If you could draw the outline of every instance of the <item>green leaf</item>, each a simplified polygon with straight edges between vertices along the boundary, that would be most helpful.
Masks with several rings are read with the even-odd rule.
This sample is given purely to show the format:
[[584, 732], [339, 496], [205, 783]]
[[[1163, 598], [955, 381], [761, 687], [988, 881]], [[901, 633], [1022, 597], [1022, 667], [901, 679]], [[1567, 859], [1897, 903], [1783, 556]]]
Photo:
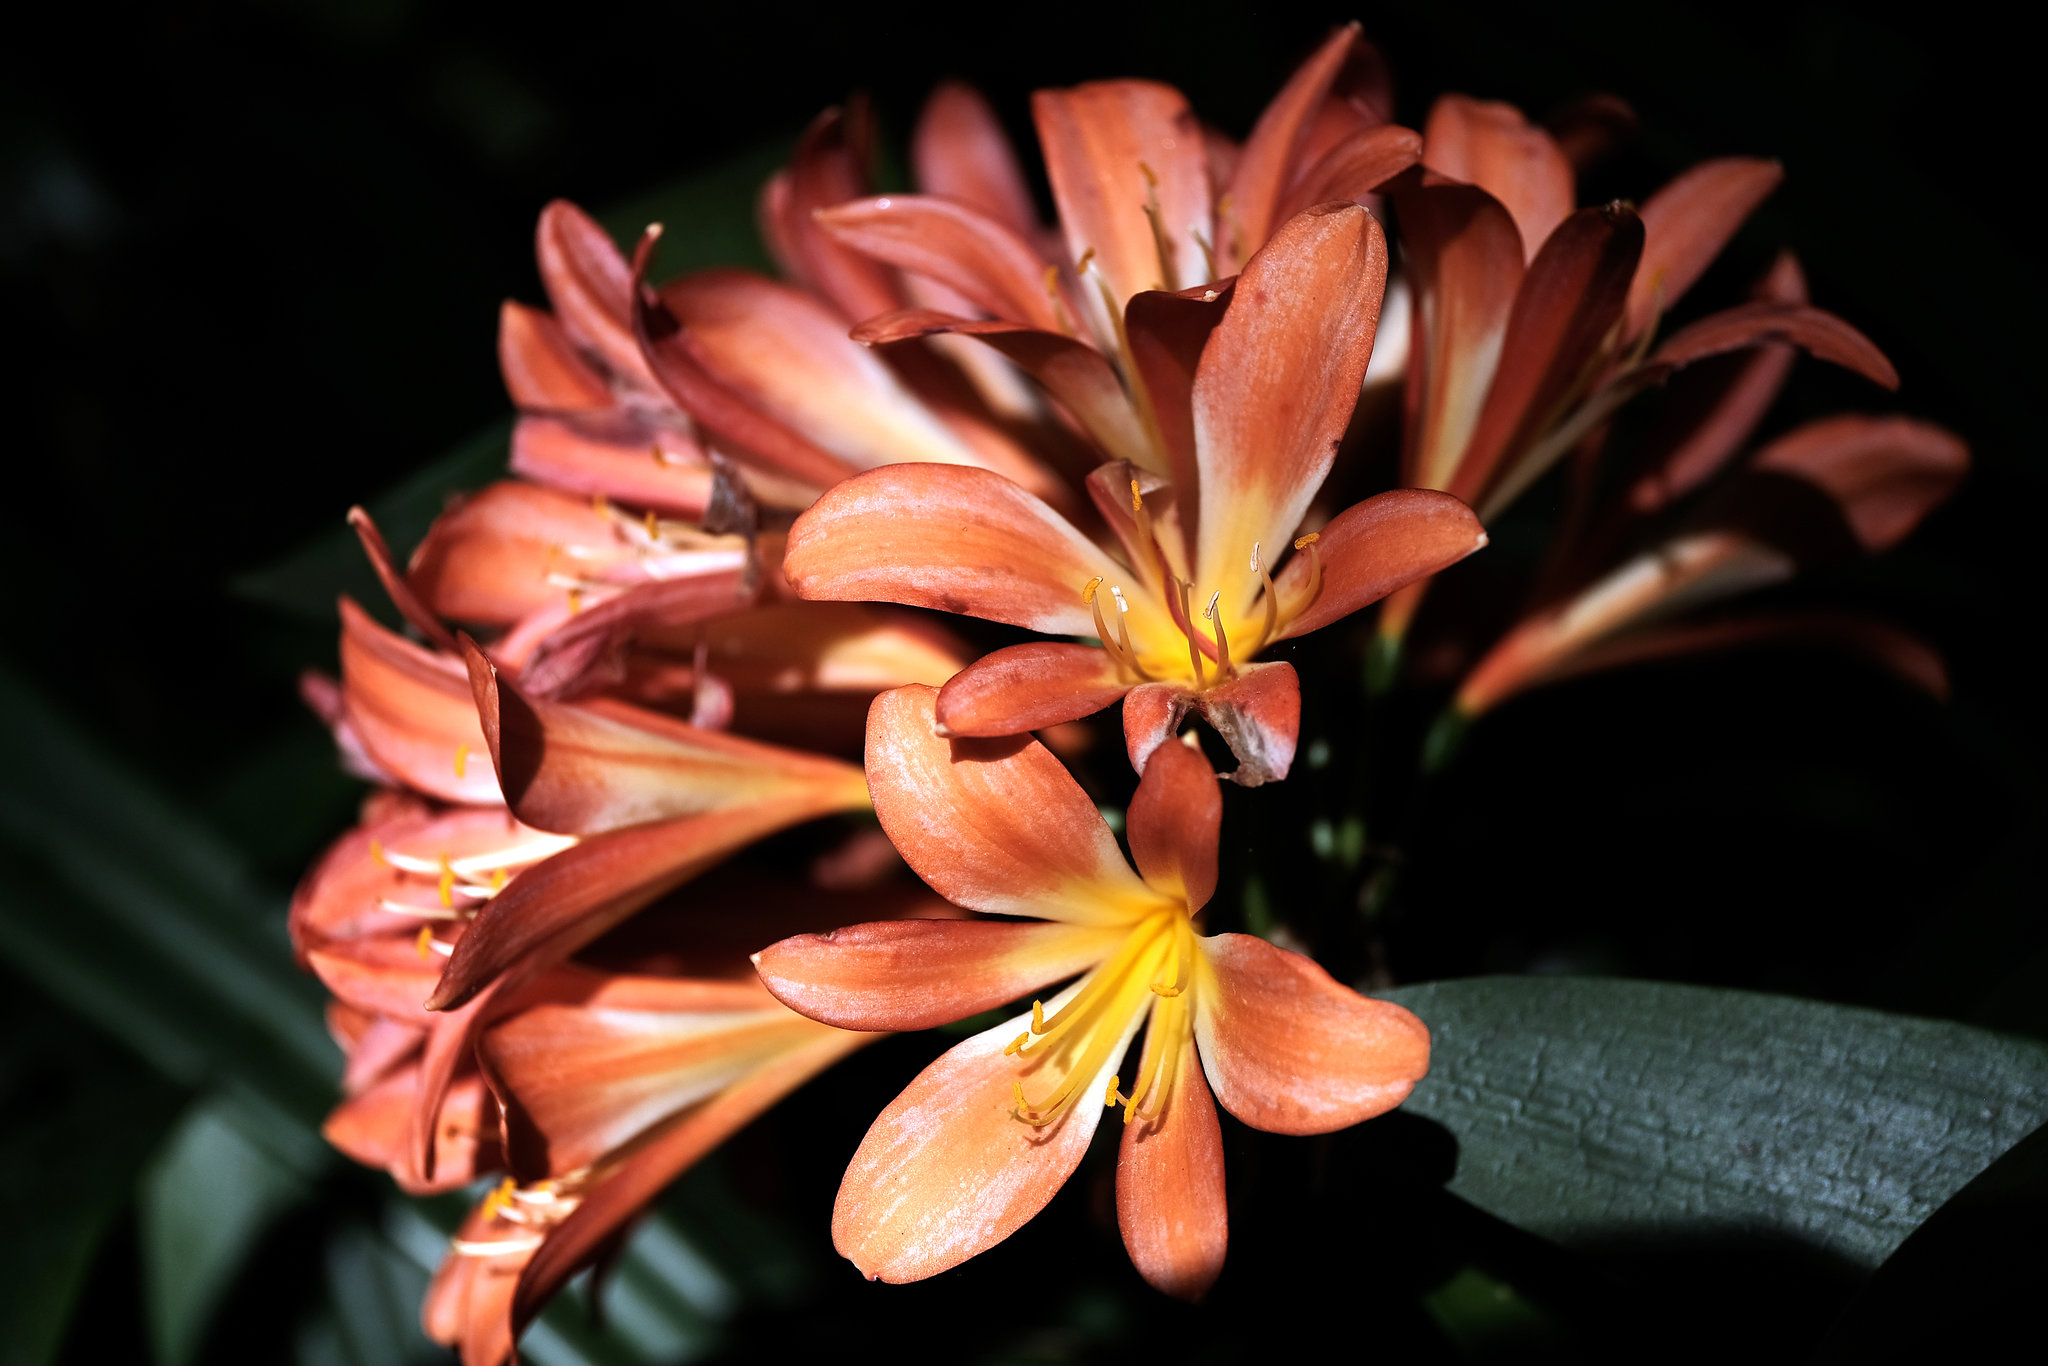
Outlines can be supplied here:
[[139, 1194], [139, 1233], [146, 1309], [154, 1355], [163, 1366], [181, 1366], [193, 1358], [217, 1305], [256, 1242], [277, 1216], [307, 1196], [311, 1188], [294, 1165], [245, 1131], [263, 1127], [232, 1101], [215, 1097], [191, 1108], [144, 1171]]
[[2048, 1046], [1950, 1023], [1746, 992], [1604, 979], [1483, 978], [1422, 985], [1387, 993], [1427, 1022], [1434, 1038], [1431, 1071], [1403, 1108], [1448, 1127], [1461, 1147], [1451, 1191], [1495, 1216], [1566, 1245], [1594, 1247], [1607, 1240], [1737, 1234], [1787, 1237], [1868, 1269], [1879, 1265], [1937, 1208], [2048, 1117]]

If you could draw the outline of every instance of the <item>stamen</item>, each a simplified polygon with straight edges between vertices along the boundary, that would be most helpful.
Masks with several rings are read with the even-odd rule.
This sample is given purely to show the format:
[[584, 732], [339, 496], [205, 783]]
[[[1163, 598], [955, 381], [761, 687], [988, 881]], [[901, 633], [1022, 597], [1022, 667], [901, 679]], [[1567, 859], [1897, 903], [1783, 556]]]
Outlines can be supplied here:
[[1175, 579], [1181, 620], [1186, 624], [1186, 635], [1191, 666], [1197, 688], [1207, 687], [1207, 679], [1201, 660], [1201, 651], [1197, 643], [1198, 635], [1193, 626], [1190, 610], [1189, 595], [1192, 585], [1185, 580]]
[[389, 862], [386, 857], [384, 847], [380, 839], [372, 839], [369, 843], [369, 855], [373, 862], [383, 866], [390, 867]]
[[1103, 1103], [1105, 1107], [1114, 1107], [1122, 1099], [1119, 1095], [1120, 1076], [1112, 1075], [1106, 1089]]
[[506, 868], [501, 865], [491, 870], [490, 890], [494, 894], [503, 890], [508, 880], [508, 874]]
[[[1189, 230], [1190, 235], [1202, 251], [1208, 278], [1212, 280], [1218, 278], [1219, 273], [1216, 255], [1212, 244], [1205, 234], [1197, 227], [1191, 226]], [[1205, 302], [1212, 302], [1217, 295], [1212, 289], [1206, 293]]]
[[654, 510], [650, 508], [645, 511], [644, 529], [649, 541], [658, 541], [660, 537], [658, 518]]
[[1323, 569], [1317, 544], [1320, 538], [1319, 533], [1311, 532], [1294, 541], [1294, 548], [1298, 551], [1306, 549], [1311, 558], [1310, 587], [1299, 607], [1295, 609], [1296, 613], [1305, 609], [1315, 601], [1320, 592], [1323, 579]]
[[1077, 276], [1085, 274], [1088, 270], [1096, 254], [1095, 248], [1091, 246], [1086, 248], [1078, 260], [1075, 268]]
[[444, 853], [440, 860], [440, 875], [438, 883], [438, 892], [442, 908], [453, 908], [453, 890], [455, 883], [455, 874], [449, 857]]
[[461, 1255], [477, 1257], [503, 1256], [528, 1252], [538, 1249], [544, 1241], [544, 1235], [532, 1234], [501, 1240], [490, 1240], [480, 1241], [451, 1238], [450, 1249]]
[[1004, 1049], [1004, 1056], [1014, 1056], [1023, 1048], [1030, 1038], [1030, 1032], [1023, 1032]]
[[1161, 292], [1168, 288], [1167, 282], [1175, 277], [1173, 266], [1173, 249], [1164, 226], [1158, 194], [1158, 177], [1145, 161], [1139, 160], [1138, 165], [1147, 183], [1147, 193], [1144, 208], [1153, 237], [1160, 273], [1153, 287]]
[[582, 606], [582, 589], [573, 587], [568, 590], [567, 599], [568, 608], [571, 614], [579, 613]]
[[598, 515], [604, 517], [610, 517], [611, 509], [607, 496], [601, 492], [593, 495], [592, 500], [593, 511]]
[[1258, 643], [1251, 652], [1255, 656], [1272, 640], [1277, 629], [1278, 608], [1277, 593], [1269, 573], [1263, 562], [1260, 543], [1255, 542], [1250, 561], [1251, 568], [1259, 577], [1262, 587], [1265, 610], [1262, 632]]
[[1059, 286], [1059, 269], [1053, 265], [1047, 265], [1043, 277], [1045, 290], [1052, 303], [1055, 320], [1063, 333], [1070, 336], [1074, 334], [1074, 324], [1067, 311]]
[[465, 779], [467, 760], [471, 748], [466, 744], [458, 744], [455, 751], [453, 769], [455, 777], [460, 780]]
[[1082, 602], [1093, 605], [1097, 589], [1104, 581], [1102, 576], [1096, 576], [1091, 578], [1082, 590]]
[[1042, 1001], [1034, 1000], [1032, 1006], [1032, 1033], [1042, 1035], [1046, 1032]]
[[423, 924], [420, 929], [415, 941], [415, 949], [420, 960], [424, 962], [430, 960], [432, 955], [431, 944], [434, 936], [430, 925]]
[[1118, 623], [1118, 639], [1119, 647], [1133, 671], [1140, 679], [1150, 681], [1152, 677], [1139, 662], [1130, 640], [1127, 617], [1130, 611], [1130, 605], [1124, 597], [1120, 586], [1113, 586], [1111, 591], [1119, 610]]
[[1233, 670], [1224, 625], [1217, 611], [1220, 599], [1220, 589], [1212, 595], [1204, 613], [1204, 620], [1210, 622], [1213, 628], [1217, 653], [1218, 673], [1219, 679], [1226, 676]]

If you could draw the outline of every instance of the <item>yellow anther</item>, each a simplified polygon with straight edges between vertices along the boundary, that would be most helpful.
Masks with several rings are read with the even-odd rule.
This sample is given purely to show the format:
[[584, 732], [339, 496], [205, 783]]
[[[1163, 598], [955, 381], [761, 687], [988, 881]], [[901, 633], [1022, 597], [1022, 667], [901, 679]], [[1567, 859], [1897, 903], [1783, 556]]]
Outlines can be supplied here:
[[470, 748], [467, 744], [458, 744], [454, 754], [453, 771], [456, 778], [460, 780], [466, 778], [466, 769]]
[[1203, 615], [1203, 620], [1213, 622], [1220, 597], [1220, 589], [1211, 595], [1212, 596], [1205, 608]]
[[582, 606], [582, 590], [578, 588], [569, 588], [567, 595], [567, 605], [571, 614], [579, 613]]
[[1014, 1106], [1012, 1111], [1018, 1119], [1028, 1121], [1029, 1110], [1020, 1081], [1013, 1079], [1012, 1084]]
[[1154, 983], [1150, 987], [1151, 991], [1162, 997], [1171, 999], [1180, 996], [1185, 989], [1182, 985], [1167, 986]]
[[1102, 576], [1095, 576], [1084, 586], [1081, 596], [1083, 603], [1093, 605], [1097, 590], [1103, 581]]
[[1146, 181], [1148, 188], [1156, 190], [1160, 181], [1157, 175], [1147, 162], [1141, 159], [1137, 164]]
[[609, 516], [611, 510], [608, 499], [604, 493], [593, 494], [592, 501], [592, 510], [600, 516]]
[[431, 946], [433, 939], [432, 928], [423, 924], [415, 940], [415, 948], [419, 958], [423, 961], [430, 961], [432, 954]]
[[1129, 482], [1132, 504], [1132, 511], [1134, 515], [1143, 512], [1143, 503], [1138, 480], [1132, 478]]
[[1048, 295], [1057, 303], [1059, 296], [1059, 274], [1057, 266], [1047, 264], [1043, 276], [1043, 284]]
[[667, 461], [665, 454], [658, 442], [650, 443], [650, 453], [656, 465], [666, 465]]
[[1320, 538], [1319, 533], [1311, 532], [1297, 539], [1294, 543], [1295, 550], [1307, 550], [1311, 558], [1309, 588], [1296, 611], [1304, 609], [1316, 600], [1322, 585], [1323, 573], [1318, 545]]
[[502, 890], [508, 881], [508, 874], [506, 869], [502, 866], [492, 869], [491, 880], [491, 886], [494, 892]]
[[1114, 1074], [1109, 1081], [1106, 1089], [1103, 1102], [1106, 1107], [1113, 1107], [1120, 1102], [1119, 1089], [1120, 1077]]
[[1024, 1047], [1031, 1034], [1027, 1031], [1022, 1033], [1005, 1048], [1004, 1056], [1013, 1056]]
[[1032, 1006], [1032, 1021], [1031, 1032], [1037, 1034], [1045, 1034], [1045, 1024], [1042, 1001], [1034, 1000]]
[[1316, 532], [1310, 532], [1296, 539], [1293, 543], [1295, 550], [1301, 550], [1320, 541], [1320, 534]]
[[1091, 246], [1086, 248], [1078, 260], [1075, 269], [1077, 275], [1086, 273], [1096, 254], [1096, 249]]
[[658, 540], [660, 535], [658, 518], [654, 510], [650, 508], [645, 511], [644, 520], [645, 533], [650, 540]]
[[438, 882], [438, 888], [440, 904], [444, 909], [453, 907], [453, 889], [455, 882], [455, 876], [449, 857], [444, 853], [440, 860], [440, 874]]
[[369, 842], [369, 855], [373, 862], [385, 866], [390, 866], [381, 840], [373, 839]]

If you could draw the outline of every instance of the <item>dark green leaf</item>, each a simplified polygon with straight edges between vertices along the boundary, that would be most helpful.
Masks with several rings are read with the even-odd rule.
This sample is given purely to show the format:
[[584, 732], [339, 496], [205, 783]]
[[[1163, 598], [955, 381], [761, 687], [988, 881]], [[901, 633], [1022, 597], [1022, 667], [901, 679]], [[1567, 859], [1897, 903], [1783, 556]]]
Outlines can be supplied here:
[[1415, 986], [1388, 994], [1429, 1024], [1434, 1038], [1431, 1072], [1404, 1108], [1447, 1126], [1461, 1147], [1450, 1191], [1511, 1223], [1574, 1247], [1653, 1237], [1749, 1235], [1791, 1239], [1866, 1269], [1878, 1265], [1938, 1207], [2048, 1117], [2048, 1047], [1961, 1025], [1753, 993], [1605, 979], [1483, 978]]

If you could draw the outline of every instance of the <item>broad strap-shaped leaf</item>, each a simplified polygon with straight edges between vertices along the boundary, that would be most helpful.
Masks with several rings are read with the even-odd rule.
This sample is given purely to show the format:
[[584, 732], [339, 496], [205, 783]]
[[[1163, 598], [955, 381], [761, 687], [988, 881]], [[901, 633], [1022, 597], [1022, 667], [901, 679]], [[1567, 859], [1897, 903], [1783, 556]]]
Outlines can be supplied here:
[[1735, 990], [1614, 979], [1476, 978], [1404, 988], [1389, 995], [1428, 1022], [1434, 1038], [1430, 1076], [1409, 1097], [1405, 1110], [1443, 1123], [1457, 1140], [1460, 1165], [1448, 1189], [1498, 1217], [1569, 1246], [1631, 1236], [1679, 1237], [1746, 1232], [1791, 1236], [1865, 1268], [1879, 1264], [1942, 1203], [2048, 1117], [2048, 1046], [1956, 1024]]

